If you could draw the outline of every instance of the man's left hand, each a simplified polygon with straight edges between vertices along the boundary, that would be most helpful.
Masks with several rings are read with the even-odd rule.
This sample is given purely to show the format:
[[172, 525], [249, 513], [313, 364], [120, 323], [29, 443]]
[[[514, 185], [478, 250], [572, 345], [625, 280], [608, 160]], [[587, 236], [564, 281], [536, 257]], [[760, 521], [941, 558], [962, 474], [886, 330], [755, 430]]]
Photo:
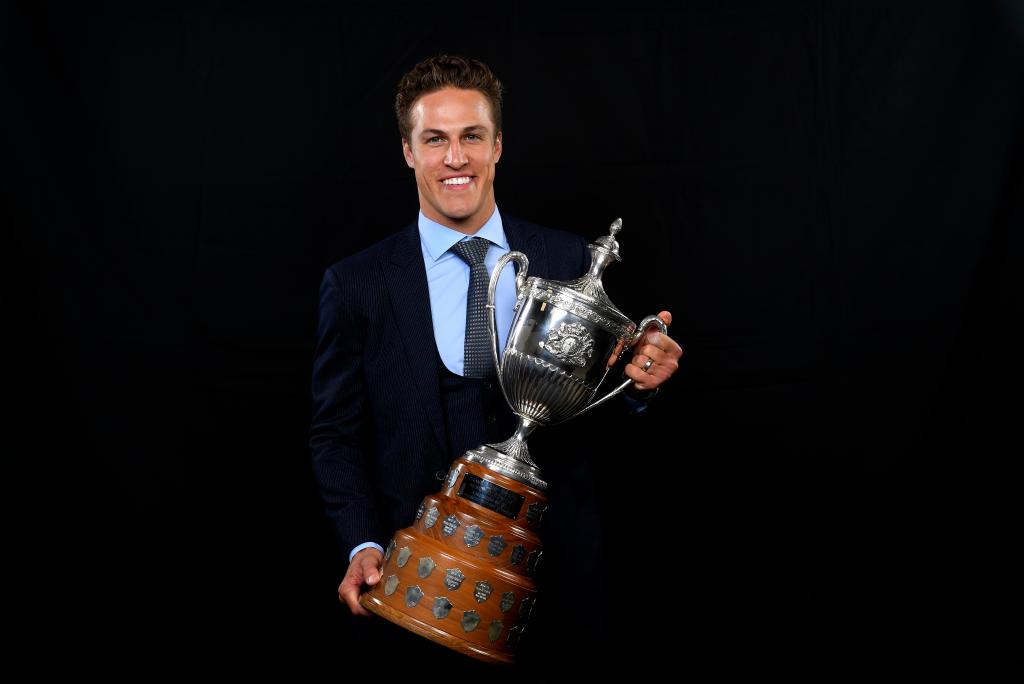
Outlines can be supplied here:
[[[645, 335], [646, 339], [639, 342], [631, 360], [624, 368], [624, 373], [635, 382], [626, 390], [645, 391], [654, 390], [671, 377], [678, 369], [683, 350], [671, 337], [656, 330], [650, 330]], [[657, 315], [667, 326], [671, 324], [672, 316], [669, 311], [662, 311]]]

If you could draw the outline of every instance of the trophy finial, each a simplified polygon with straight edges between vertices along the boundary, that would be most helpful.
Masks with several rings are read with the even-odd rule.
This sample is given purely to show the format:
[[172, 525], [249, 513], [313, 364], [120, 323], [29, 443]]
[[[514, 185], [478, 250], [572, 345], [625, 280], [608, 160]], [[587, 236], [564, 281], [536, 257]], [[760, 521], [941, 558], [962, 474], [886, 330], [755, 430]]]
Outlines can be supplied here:
[[[622, 225], [622, 218], [616, 218], [611, 224], [609, 228], [609, 234], [597, 238], [590, 248], [596, 247], [609, 255], [617, 261], [622, 261], [618, 251], [619, 247], [615, 236], [621, 231]], [[598, 277], [600, 276], [600, 270], [593, 274]], [[592, 263], [596, 262], [596, 253], [595, 258]]]

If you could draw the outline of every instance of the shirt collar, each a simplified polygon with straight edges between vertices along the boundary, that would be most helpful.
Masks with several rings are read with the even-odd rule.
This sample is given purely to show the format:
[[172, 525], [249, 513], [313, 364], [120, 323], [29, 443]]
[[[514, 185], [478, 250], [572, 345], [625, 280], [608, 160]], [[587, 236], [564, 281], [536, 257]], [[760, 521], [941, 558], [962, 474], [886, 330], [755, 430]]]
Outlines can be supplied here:
[[439, 259], [455, 244], [466, 237], [481, 237], [504, 249], [509, 249], [507, 241], [503, 230], [501, 218], [496, 206], [491, 215], [482, 227], [474, 235], [468, 235], [442, 225], [426, 217], [421, 210], [418, 217], [418, 225], [421, 241], [427, 253], [434, 262]]

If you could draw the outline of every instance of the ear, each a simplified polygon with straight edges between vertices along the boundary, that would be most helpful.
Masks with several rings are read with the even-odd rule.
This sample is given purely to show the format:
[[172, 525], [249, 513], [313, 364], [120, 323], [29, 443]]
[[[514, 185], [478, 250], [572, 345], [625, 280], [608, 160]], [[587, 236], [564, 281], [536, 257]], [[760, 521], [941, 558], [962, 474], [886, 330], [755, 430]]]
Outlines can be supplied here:
[[499, 161], [502, 151], [502, 133], [499, 131], [496, 135], [495, 139], [494, 152], [494, 163], [497, 163]]
[[407, 164], [408, 168], [415, 168], [414, 158], [412, 150], [407, 139], [402, 137], [403, 154]]

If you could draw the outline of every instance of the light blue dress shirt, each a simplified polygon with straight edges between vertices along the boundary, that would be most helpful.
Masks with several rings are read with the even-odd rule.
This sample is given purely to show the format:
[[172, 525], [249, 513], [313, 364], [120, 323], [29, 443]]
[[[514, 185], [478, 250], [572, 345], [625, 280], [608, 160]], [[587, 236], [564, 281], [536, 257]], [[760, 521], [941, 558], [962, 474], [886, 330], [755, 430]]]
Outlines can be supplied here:
[[[491, 273], [501, 257], [510, 251], [504, 232], [499, 211], [496, 207], [486, 223], [473, 235], [468, 235], [434, 222], [420, 211], [418, 221], [420, 240], [426, 271], [434, 336], [441, 358], [448, 369], [458, 375], [464, 375], [464, 351], [467, 301], [471, 267], [453, 252], [448, 250], [458, 242], [476, 237], [486, 239], [491, 243], [485, 258], [486, 269]], [[499, 342], [499, 358], [503, 351], [512, 322], [515, 299], [515, 265], [507, 265], [499, 278], [495, 298], [497, 327]]]

